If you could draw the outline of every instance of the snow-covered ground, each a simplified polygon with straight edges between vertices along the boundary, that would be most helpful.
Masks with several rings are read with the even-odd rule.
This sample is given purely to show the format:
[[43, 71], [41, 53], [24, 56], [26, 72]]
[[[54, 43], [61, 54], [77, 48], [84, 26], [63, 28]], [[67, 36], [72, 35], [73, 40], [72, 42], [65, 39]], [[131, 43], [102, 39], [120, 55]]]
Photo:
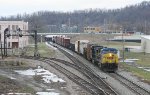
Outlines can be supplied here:
[[40, 95], [61, 95], [59, 93], [51, 92], [38, 92], [35, 94]]
[[[132, 63], [139, 60], [140, 59], [125, 59], [124, 62], [128, 63]], [[123, 60], [119, 61], [122, 62], [123, 62]]]
[[66, 82], [60, 78], [59, 78], [54, 74], [50, 72], [49, 71], [44, 69], [45, 68], [41, 68], [40, 65], [37, 69], [33, 69], [23, 70], [15, 70], [15, 72], [16, 72], [23, 75], [28, 75], [32, 76], [37, 75], [41, 75], [42, 77], [42, 81], [43, 79], [45, 83], [58, 82]]
[[137, 67], [144, 70], [150, 72], [150, 67]]
[[[16, 70], [14, 71], [22, 75], [34, 76], [35, 75], [41, 75], [42, 79], [44, 82], [45, 83], [50, 83], [55, 82], [64, 83], [65, 81], [54, 74], [50, 72], [49, 71], [44, 69], [45, 68], [41, 68], [39, 65], [37, 69], [20, 70]], [[45, 92], [38, 92], [35, 94], [40, 95], [60, 95], [60, 94], [53, 91], [52, 92], [53, 88], [52, 90], [48, 90]]]

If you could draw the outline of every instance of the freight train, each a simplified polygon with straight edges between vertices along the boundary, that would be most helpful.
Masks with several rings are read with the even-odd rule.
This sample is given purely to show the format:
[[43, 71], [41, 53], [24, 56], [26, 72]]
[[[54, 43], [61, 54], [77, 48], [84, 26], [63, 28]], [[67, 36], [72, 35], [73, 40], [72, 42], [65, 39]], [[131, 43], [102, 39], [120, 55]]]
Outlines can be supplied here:
[[76, 41], [73, 45], [70, 41], [70, 38], [69, 38], [65, 36], [53, 36], [51, 40], [49, 41], [51, 41], [62, 46], [75, 52], [81, 55], [94, 64], [95, 64], [101, 68], [102, 70], [107, 71], [116, 71], [118, 68], [118, 50], [114, 48], [109, 48], [102, 46], [94, 44], [92, 44], [87, 40], [80, 40]]

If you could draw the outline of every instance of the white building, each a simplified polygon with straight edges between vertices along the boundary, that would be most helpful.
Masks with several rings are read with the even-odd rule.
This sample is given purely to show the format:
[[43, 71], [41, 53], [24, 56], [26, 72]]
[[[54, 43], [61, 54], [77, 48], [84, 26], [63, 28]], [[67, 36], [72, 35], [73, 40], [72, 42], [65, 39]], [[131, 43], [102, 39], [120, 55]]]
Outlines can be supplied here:
[[148, 36], [141, 36], [141, 47], [143, 51], [143, 52], [148, 53], [150, 53], [150, 35], [146, 35]]
[[[28, 30], [28, 22], [20, 21], [0, 21], [0, 40], [2, 43], [3, 45], [4, 43], [4, 31], [7, 27], [9, 29], [9, 33], [8, 34], [18, 35], [18, 33], [17, 29], [19, 28], [23, 31], [19, 32], [24, 35], [24, 34], [26, 35], [28, 34], [26, 30]], [[28, 45], [28, 36], [24, 36], [20, 37], [18, 36], [9, 36], [11, 37], [6, 37], [7, 47], [12, 48], [19, 48], [17, 47], [21, 48], [27, 45]]]

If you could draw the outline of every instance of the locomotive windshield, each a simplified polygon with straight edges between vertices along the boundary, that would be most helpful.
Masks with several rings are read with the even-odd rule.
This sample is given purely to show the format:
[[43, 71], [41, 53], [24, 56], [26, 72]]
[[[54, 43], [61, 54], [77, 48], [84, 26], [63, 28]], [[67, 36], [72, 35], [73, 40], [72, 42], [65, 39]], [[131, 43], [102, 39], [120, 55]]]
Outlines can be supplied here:
[[111, 53], [117, 54], [117, 50], [112, 48], [106, 48], [101, 51], [102, 54]]

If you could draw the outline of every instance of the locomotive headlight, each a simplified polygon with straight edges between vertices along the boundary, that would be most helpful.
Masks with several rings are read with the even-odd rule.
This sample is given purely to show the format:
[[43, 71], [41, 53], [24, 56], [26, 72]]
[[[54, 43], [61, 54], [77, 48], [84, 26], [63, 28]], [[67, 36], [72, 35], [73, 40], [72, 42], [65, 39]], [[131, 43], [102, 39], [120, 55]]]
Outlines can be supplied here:
[[110, 52], [109, 54], [110, 58], [112, 55]]

